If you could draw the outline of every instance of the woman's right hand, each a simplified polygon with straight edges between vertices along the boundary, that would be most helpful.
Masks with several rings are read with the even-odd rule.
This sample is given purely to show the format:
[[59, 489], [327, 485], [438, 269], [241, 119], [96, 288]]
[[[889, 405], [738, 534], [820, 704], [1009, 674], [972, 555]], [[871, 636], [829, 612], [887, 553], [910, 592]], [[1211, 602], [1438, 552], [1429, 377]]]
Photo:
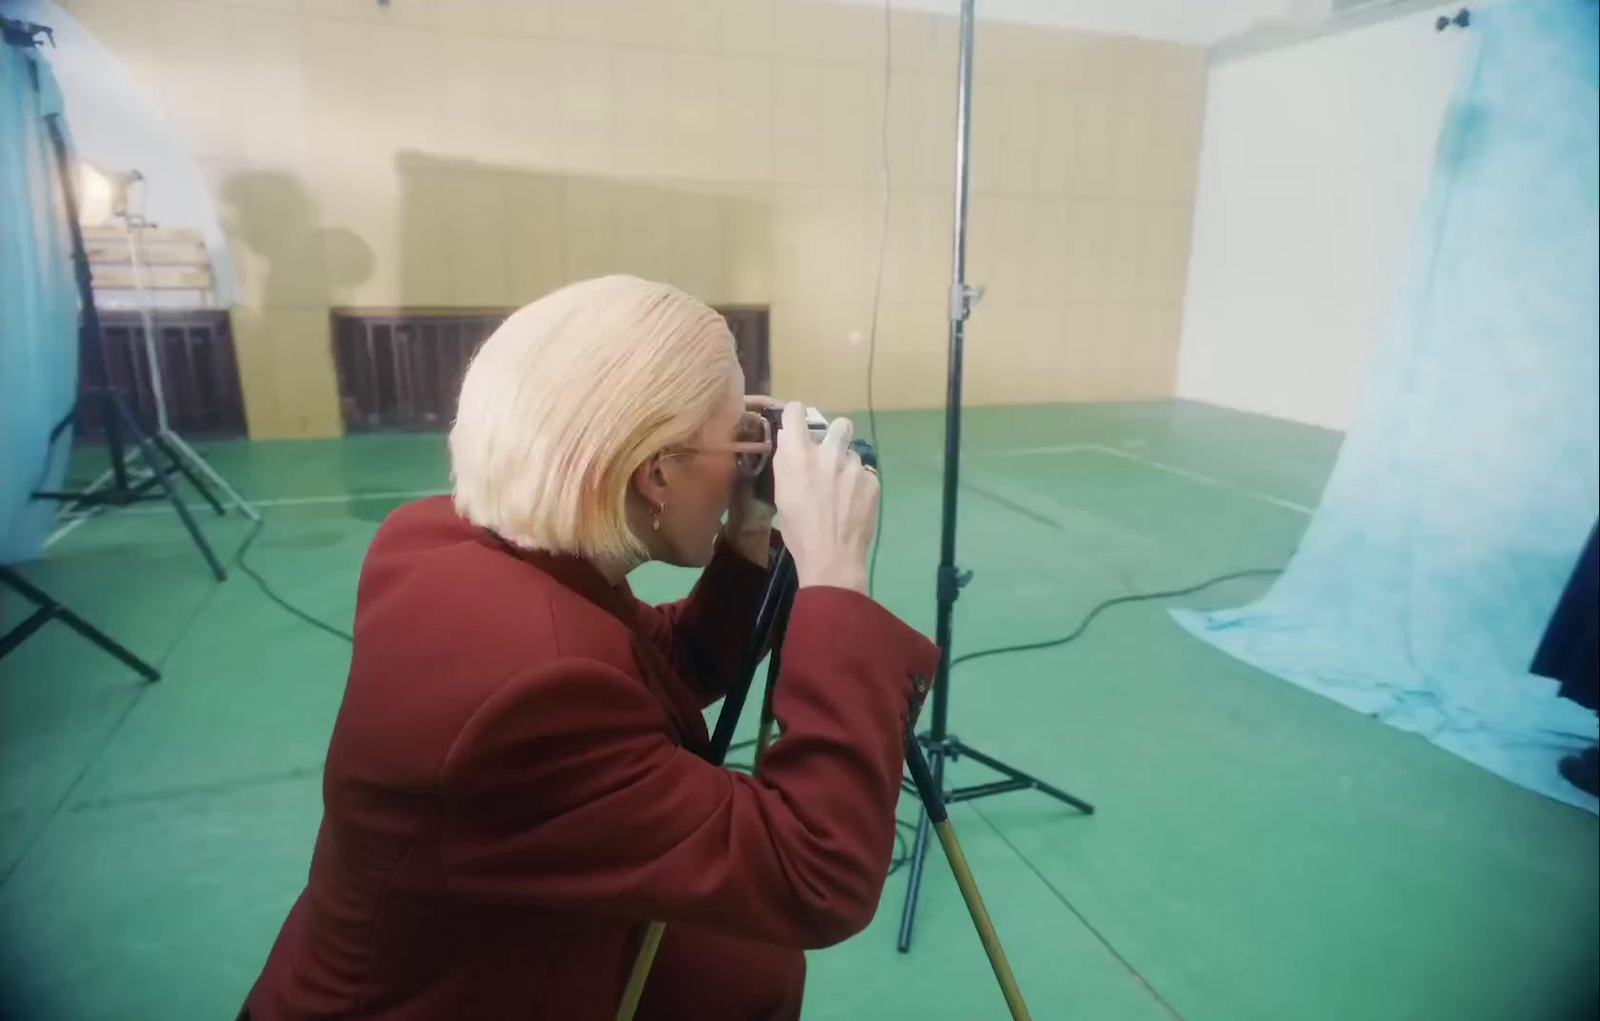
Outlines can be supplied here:
[[785, 544], [795, 561], [800, 587], [823, 586], [844, 588], [867, 593], [867, 562], [878, 511], [879, 483], [876, 473], [863, 466], [858, 455], [849, 449], [854, 427], [848, 419], [834, 418], [821, 442], [812, 441], [803, 405], [794, 402], [785, 406], [773, 460], [775, 498]]

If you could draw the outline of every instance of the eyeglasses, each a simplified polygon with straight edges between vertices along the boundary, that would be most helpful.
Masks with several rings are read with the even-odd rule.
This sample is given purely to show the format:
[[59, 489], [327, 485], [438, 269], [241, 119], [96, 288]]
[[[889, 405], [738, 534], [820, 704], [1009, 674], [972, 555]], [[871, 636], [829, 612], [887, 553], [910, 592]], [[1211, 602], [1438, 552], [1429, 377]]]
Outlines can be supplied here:
[[712, 453], [719, 452], [734, 454], [737, 471], [741, 478], [752, 479], [760, 475], [769, 461], [772, 450], [771, 422], [757, 412], [743, 412], [732, 442], [683, 448], [674, 453], [685, 454]]

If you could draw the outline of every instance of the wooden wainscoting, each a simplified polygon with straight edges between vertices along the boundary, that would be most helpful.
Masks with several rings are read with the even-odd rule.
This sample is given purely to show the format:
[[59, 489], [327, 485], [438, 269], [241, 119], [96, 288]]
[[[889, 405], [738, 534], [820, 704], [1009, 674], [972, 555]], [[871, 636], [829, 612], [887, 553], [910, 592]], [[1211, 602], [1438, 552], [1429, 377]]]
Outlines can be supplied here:
[[[342, 415], [347, 433], [446, 429], [454, 418], [456, 399], [466, 367], [476, 349], [510, 313], [512, 309], [334, 309], [331, 329]], [[733, 332], [750, 392], [766, 393], [770, 385], [770, 319], [767, 307], [732, 306], [720, 309]]]

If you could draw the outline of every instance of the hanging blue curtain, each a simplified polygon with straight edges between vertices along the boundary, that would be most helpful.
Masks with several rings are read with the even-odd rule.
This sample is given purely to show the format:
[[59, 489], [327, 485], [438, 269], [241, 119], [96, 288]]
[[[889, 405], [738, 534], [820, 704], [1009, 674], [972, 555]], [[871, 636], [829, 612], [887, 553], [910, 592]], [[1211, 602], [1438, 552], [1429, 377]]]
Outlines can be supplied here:
[[72, 440], [70, 426], [51, 436], [73, 407], [77, 387], [79, 298], [74, 277], [69, 230], [56, 160], [44, 118], [61, 113], [61, 97], [48, 65], [25, 31], [10, 21], [0, 51], [0, 564], [37, 558], [53, 524], [58, 504], [31, 498], [35, 489], [60, 489]]
[[1260, 603], [1236, 611], [1178, 616], [1199, 637], [1251, 664], [1427, 739], [1519, 784], [1594, 812], [1597, 802], [1559, 775], [1559, 759], [1596, 741], [1595, 714], [1558, 696], [1558, 682], [1529, 673], [1528, 666], [1597, 515], [1600, 351], [1600, 119], [1597, 115], [1600, 23], [1593, 0], [1524, 0], [1473, 11], [1474, 46], [1441, 137], [1429, 198], [1418, 224], [1409, 279], [1317, 514], [1285, 575]]

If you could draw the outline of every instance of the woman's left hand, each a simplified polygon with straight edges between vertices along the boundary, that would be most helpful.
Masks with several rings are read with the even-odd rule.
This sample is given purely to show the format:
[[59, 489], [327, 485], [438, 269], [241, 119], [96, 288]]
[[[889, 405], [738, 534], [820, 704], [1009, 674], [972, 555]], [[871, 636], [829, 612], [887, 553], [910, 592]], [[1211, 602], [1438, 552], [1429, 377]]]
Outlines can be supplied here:
[[[765, 568], [768, 564], [771, 531], [776, 512], [774, 507], [756, 498], [754, 494], [754, 479], [740, 478], [733, 496], [724, 528], [724, 535], [727, 542], [745, 558]], [[763, 411], [778, 405], [768, 396], [747, 395], [745, 401], [746, 411]]]

